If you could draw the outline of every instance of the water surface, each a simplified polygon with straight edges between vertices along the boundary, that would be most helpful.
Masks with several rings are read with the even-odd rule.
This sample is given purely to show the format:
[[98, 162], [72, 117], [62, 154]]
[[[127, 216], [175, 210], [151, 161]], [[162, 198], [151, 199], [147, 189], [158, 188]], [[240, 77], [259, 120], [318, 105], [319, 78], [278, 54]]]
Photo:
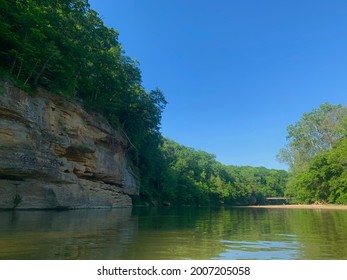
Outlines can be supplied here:
[[128, 260], [153, 259], [313, 259], [347, 259], [347, 211], [340, 210], [302, 209], [272, 209], [196, 208], [190, 207], [170, 208], [132, 208], [64, 211], [12, 211], [0, 212], [0, 259], [124, 259]]

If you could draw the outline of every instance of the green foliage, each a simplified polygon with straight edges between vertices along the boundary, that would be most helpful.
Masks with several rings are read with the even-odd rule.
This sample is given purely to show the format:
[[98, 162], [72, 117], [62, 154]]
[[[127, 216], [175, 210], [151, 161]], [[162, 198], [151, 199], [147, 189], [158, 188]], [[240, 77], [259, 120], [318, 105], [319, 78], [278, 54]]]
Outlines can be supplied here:
[[283, 196], [284, 188], [287, 176], [287, 172], [282, 170], [271, 170], [264, 168], [228, 166], [223, 165], [216, 160], [214, 155], [201, 151], [186, 147], [168, 139], [163, 139], [161, 146], [161, 158], [157, 160], [160, 168], [157, 172], [157, 180], [153, 184], [155, 193], [145, 193], [162, 201], [168, 201], [174, 204], [199, 205], [218, 204], [241, 204], [245, 205], [254, 204], [261, 204], [265, 203], [264, 198], [268, 196]]
[[288, 164], [292, 168], [297, 169], [304, 168], [307, 163], [317, 154], [330, 150], [334, 144], [342, 137], [347, 134], [347, 109], [341, 105], [332, 105], [328, 103], [324, 103], [318, 108], [309, 113], [304, 113], [300, 121], [293, 125], [289, 125], [287, 129], [288, 133], [287, 138], [288, 143], [286, 148], [281, 150], [278, 156], [279, 160]]
[[346, 138], [347, 134], [347, 109], [341, 105], [333, 105], [326, 103], [309, 113], [305, 113], [300, 121], [293, 125], [288, 126], [288, 138], [289, 142], [286, 149], [280, 151], [280, 159], [290, 165], [290, 174], [286, 188], [286, 195], [294, 198], [296, 202], [305, 203], [330, 203], [347, 204], [347, 142]]
[[298, 202], [307, 203], [313, 203], [317, 202], [324, 203], [328, 203], [347, 204], [347, 138], [343, 138], [335, 144], [329, 152], [322, 153], [317, 155], [312, 159], [307, 168], [299, 172], [292, 174], [287, 189], [287, 194], [295, 197]]
[[283, 197], [288, 174], [286, 171], [282, 170], [267, 169], [263, 167], [250, 167], [246, 166], [242, 167], [234, 166], [229, 166], [228, 169], [230, 175], [234, 180], [234, 184], [236, 188], [234, 192], [237, 203], [248, 204], [266, 204], [265, 197]]

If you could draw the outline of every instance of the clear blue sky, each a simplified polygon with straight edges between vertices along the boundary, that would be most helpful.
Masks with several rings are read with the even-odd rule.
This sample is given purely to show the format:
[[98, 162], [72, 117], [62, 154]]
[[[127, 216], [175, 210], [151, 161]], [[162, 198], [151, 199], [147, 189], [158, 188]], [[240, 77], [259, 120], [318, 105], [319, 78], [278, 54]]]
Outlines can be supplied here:
[[169, 104], [163, 114], [161, 130], [163, 135], [184, 145], [215, 154], [218, 161], [228, 165], [240, 165], [263, 166], [270, 168], [287, 168], [276, 160], [276, 154], [286, 143], [286, 126], [297, 122], [304, 112], [308, 112], [325, 102], [336, 104], [347, 104], [347, 0], [322, 1], [318, 0], [290, 0], [285, 1], [269, 0], [91, 0], [91, 8], [99, 12], [106, 25], [119, 31], [119, 40], [127, 55], [139, 61], [144, 86], [148, 91], [157, 87], [163, 91]]

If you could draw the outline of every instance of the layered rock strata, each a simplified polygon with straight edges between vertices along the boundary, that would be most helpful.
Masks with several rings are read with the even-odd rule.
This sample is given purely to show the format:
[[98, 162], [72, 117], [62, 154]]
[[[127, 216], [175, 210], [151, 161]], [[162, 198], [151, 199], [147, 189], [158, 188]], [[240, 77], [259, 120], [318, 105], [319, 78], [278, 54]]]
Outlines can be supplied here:
[[63, 98], [42, 90], [32, 96], [3, 82], [1, 86], [0, 101], [0, 208], [36, 209], [59, 208], [93, 208], [126, 206], [131, 205], [130, 195], [138, 195], [139, 188], [134, 168], [127, 156], [128, 144], [126, 137], [119, 131], [115, 130], [99, 115], [93, 115], [86, 112], [81, 105], [68, 101]]

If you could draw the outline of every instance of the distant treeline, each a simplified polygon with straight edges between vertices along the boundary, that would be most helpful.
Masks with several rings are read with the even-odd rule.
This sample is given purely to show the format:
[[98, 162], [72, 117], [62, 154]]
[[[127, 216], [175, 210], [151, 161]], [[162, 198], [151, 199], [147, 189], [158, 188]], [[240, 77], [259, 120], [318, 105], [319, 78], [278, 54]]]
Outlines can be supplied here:
[[160, 156], [157, 160], [158, 174], [150, 184], [150, 188], [142, 188], [142, 195], [145, 198], [157, 198], [158, 200], [172, 202], [176, 204], [198, 205], [217, 204], [243, 205], [256, 204], [262, 204], [266, 203], [265, 197], [274, 197], [283, 196], [288, 174], [283, 170], [279, 170], [267, 169], [263, 167], [237, 166], [226, 166], [217, 161], [213, 155], [203, 151], [199, 151], [189, 148], [167, 139], [164, 139], [160, 146]]

